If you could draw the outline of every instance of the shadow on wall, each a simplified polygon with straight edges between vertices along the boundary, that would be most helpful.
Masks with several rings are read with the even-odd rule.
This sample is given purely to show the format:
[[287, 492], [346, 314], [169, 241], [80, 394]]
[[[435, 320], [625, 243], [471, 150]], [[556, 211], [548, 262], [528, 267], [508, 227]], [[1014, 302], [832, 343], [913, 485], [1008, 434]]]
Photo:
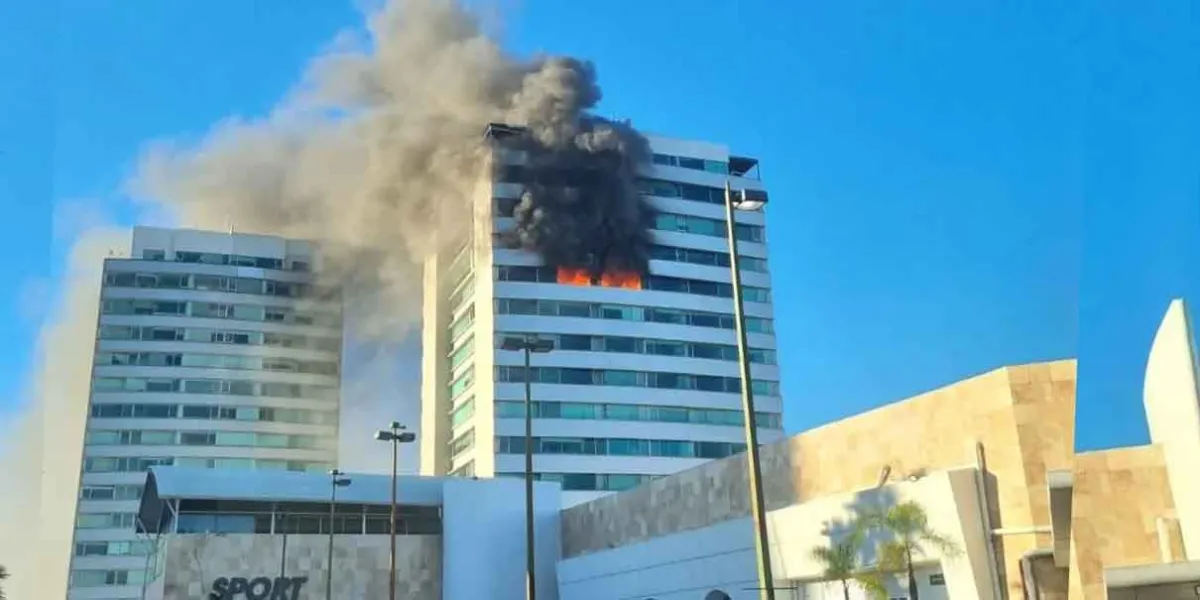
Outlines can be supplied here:
[[[846, 542], [858, 530], [858, 522], [869, 514], [881, 512], [897, 504], [898, 499], [894, 491], [888, 488], [878, 488], [859, 491], [845, 506], [849, 516], [841, 519], [833, 519], [827, 523], [825, 534], [831, 544]], [[859, 546], [858, 555], [858, 564], [872, 566], [879, 562], [878, 549], [880, 544], [892, 539], [891, 533], [879, 530], [871, 530], [866, 533]]]

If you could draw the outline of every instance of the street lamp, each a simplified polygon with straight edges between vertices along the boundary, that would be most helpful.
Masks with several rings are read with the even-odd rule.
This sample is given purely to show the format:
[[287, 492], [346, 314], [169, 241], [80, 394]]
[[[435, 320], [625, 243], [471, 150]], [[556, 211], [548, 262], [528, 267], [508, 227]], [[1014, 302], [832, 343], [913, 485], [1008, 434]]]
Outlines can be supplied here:
[[331, 491], [329, 517], [330, 517], [328, 544], [327, 571], [326, 584], [326, 600], [332, 600], [332, 573], [334, 545], [334, 531], [336, 498], [336, 494], [338, 487], [345, 487], [350, 485], [351, 481], [350, 477], [344, 477], [345, 473], [336, 469], [334, 469], [328, 472], [331, 478]]
[[774, 600], [775, 596], [768, 540], [757, 435], [756, 412], [754, 404], [750, 359], [746, 333], [739, 258], [736, 231], [736, 210], [751, 211], [761, 210], [767, 202], [767, 195], [764, 191], [742, 189], [734, 192], [726, 180], [725, 195], [726, 221], [731, 273], [740, 373], [745, 436], [747, 448], [748, 474], [752, 520], [753, 524], [759, 584], [762, 600]]
[[547, 353], [554, 349], [553, 341], [539, 338], [533, 335], [527, 335], [523, 337], [504, 337], [501, 344], [502, 351], [524, 351], [524, 383], [525, 387], [524, 410], [525, 435], [524, 440], [525, 478], [526, 546], [526, 600], [536, 600], [534, 537], [532, 435], [531, 364], [531, 353]]
[[389, 567], [390, 576], [389, 585], [389, 600], [396, 600], [396, 559], [397, 481], [398, 448], [400, 443], [411, 443], [415, 441], [416, 437], [414, 433], [403, 431], [407, 428], [394, 420], [386, 430], [380, 430], [375, 433], [375, 439], [379, 441], [392, 442], [391, 483]]

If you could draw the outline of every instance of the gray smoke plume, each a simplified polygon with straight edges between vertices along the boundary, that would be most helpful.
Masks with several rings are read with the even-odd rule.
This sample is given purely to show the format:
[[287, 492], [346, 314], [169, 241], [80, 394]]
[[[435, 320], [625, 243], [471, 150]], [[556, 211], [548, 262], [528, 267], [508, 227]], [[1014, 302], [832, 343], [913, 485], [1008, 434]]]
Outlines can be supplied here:
[[653, 212], [637, 191], [636, 167], [649, 158], [648, 144], [642, 136], [626, 125], [592, 117], [583, 119], [576, 123], [566, 139], [541, 139], [534, 135], [515, 143], [529, 156], [522, 172], [523, 194], [513, 213], [516, 226], [508, 237], [511, 245], [538, 253], [548, 265], [587, 269], [595, 277], [607, 271], [647, 272]]
[[[344, 35], [337, 46], [313, 62], [301, 86], [267, 118], [256, 121], [229, 121], [193, 147], [161, 145], [146, 152], [132, 186], [135, 196], [170, 207], [189, 226], [285, 235], [318, 241], [325, 255], [324, 275], [346, 289], [347, 300], [372, 333], [408, 331], [420, 308], [420, 267], [430, 254], [459, 245], [473, 220], [478, 198], [491, 172], [491, 153], [483, 132], [489, 123], [501, 122], [526, 128], [522, 142], [531, 154], [530, 186], [517, 219], [517, 244], [542, 255], [550, 264], [583, 265], [593, 261], [644, 271], [649, 214], [635, 190], [634, 167], [647, 153], [645, 140], [626, 125], [607, 122], [589, 114], [601, 97], [592, 66], [584, 61], [555, 57], [521, 60], [508, 55], [482, 32], [477, 18], [452, 0], [393, 0], [368, 18], [369, 40]], [[566, 186], [553, 181], [555, 173], [572, 174]]]

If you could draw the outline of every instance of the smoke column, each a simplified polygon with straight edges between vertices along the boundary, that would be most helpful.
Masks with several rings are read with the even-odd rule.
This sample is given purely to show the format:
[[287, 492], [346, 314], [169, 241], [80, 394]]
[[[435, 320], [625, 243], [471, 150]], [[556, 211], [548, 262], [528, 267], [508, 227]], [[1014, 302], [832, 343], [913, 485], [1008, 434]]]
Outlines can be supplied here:
[[[635, 187], [634, 166], [647, 157], [646, 141], [629, 127], [589, 115], [601, 96], [591, 64], [558, 56], [519, 61], [482, 33], [478, 20], [452, 0], [392, 1], [368, 18], [369, 40], [343, 36], [340, 44], [313, 62], [300, 86], [269, 117], [255, 122], [229, 121], [191, 148], [161, 145], [147, 152], [131, 188], [137, 197], [175, 209], [187, 225], [307, 238], [321, 243], [326, 256], [325, 275], [346, 288], [350, 306], [372, 333], [407, 331], [419, 313], [419, 268], [429, 255], [463, 239], [478, 192], [491, 171], [489, 148], [483, 134], [488, 123], [499, 122], [525, 127], [522, 144], [529, 152], [531, 185], [517, 213], [516, 244], [540, 254], [549, 264], [584, 265], [597, 260], [642, 272], [646, 263], [648, 212]], [[549, 181], [551, 173], [573, 174], [567, 185]]]
[[[645, 271], [650, 213], [635, 191], [634, 168], [648, 156], [645, 140], [628, 126], [589, 115], [601, 97], [591, 64], [565, 57], [514, 58], [482, 32], [478, 19], [452, 0], [394, 0], [367, 17], [367, 35], [344, 34], [331, 49], [313, 60], [299, 85], [265, 118], [226, 120], [198, 141], [154, 144], [145, 151], [127, 191], [150, 214], [168, 214], [182, 226], [306, 238], [321, 244], [325, 260], [321, 276], [342, 287], [359, 336], [373, 336], [400, 346], [420, 316], [420, 267], [427, 256], [462, 242], [491, 169], [491, 152], [482, 134], [488, 123], [499, 122], [525, 127], [519, 143], [530, 155], [525, 173], [530, 185], [516, 214], [513, 243], [540, 254], [548, 264]], [[15, 434], [4, 437], [0, 466], [10, 482], [21, 481], [20, 493], [0, 493], [0, 562], [11, 570], [10, 597], [19, 600], [63, 597], [86, 406], [102, 259], [114, 248], [128, 248], [128, 232], [95, 229], [80, 236], [59, 289], [63, 297], [41, 329], [38, 370], [30, 374], [30, 397]], [[384, 389], [376, 399], [392, 406], [405, 400]]]
[[129, 245], [129, 231], [105, 227], [92, 227], [74, 242], [59, 289], [59, 297], [41, 331], [38, 342], [35, 368], [24, 413], [15, 419], [15, 425], [0, 438], [0, 472], [6, 477], [0, 493], [0, 564], [7, 566], [12, 578], [5, 586], [10, 599], [64, 598], [79, 475], [99, 299], [99, 285], [104, 257], [124, 255]]

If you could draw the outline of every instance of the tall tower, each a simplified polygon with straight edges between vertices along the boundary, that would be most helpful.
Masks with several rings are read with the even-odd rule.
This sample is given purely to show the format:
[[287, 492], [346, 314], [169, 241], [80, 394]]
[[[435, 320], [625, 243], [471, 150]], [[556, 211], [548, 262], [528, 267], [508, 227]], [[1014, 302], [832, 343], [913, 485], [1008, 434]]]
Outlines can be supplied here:
[[[134, 521], [145, 472], [150, 466], [168, 464], [213, 468], [325, 471], [336, 464], [342, 323], [340, 294], [313, 281], [317, 258], [311, 244], [275, 237], [189, 230], [135, 228], [130, 258], [105, 261], [70, 576], [69, 598], [139, 599], [151, 543], [135, 534]], [[254, 517], [220, 524], [231, 532], [254, 531]]]
[[[519, 174], [524, 155], [505, 146], [505, 139], [520, 130], [494, 125], [486, 132], [495, 147], [496, 178], [479, 197], [473, 234], [457, 250], [431, 260], [425, 274], [424, 303], [421, 466], [423, 474], [498, 476], [523, 474], [523, 354], [499, 349], [504, 337], [534, 334], [554, 342], [553, 352], [533, 355], [534, 471], [540, 479], [561, 481], [568, 506], [744, 450], [739, 377], [723, 190], [728, 179], [735, 188], [762, 190], [755, 159], [731, 156], [727, 148], [709, 143], [651, 137], [653, 162], [642, 175], [642, 190], [657, 214], [649, 277], [615, 274], [598, 282], [584, 275], [547, 267], [532, 253], [506, 249], [495, 235], [513, 226], [512, 212], [522, 192]], [[743, 213], [737, 230], [761, 442], [782, 438], [781, 408], [763, 213]]]

